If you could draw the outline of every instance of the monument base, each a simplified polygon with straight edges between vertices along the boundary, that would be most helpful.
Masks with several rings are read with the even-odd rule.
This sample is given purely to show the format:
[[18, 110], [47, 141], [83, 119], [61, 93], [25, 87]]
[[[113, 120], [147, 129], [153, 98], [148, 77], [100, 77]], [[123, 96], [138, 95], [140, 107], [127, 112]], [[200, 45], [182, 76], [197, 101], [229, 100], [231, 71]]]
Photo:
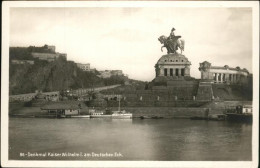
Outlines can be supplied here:
[[183, 55], [178, 53], [173, 53], [175, 54], [170, 54], [164, 55], [159, 59], [155, 66], [156, 76], [156, 77], [160, 77], [162, 76], [174, 78], [189, 77], [190, 75], [190, 66], [191, 64], [187, 58]]

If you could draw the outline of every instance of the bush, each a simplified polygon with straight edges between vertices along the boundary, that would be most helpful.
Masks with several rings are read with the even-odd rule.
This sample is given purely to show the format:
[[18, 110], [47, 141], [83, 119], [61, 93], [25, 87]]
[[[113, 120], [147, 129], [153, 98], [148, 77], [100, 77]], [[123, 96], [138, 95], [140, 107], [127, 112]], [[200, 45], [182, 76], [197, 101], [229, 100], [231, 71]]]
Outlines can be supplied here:
[[32, 101], [29, 101], [24, 103], [24, 107], [32, 107]]

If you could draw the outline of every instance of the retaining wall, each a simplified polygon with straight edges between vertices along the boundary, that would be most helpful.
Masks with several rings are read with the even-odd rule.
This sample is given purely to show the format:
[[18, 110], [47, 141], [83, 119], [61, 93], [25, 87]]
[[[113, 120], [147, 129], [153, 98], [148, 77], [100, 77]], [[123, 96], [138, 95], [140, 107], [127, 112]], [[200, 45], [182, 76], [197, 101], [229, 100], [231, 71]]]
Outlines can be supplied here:
[[[122, 109], [132, 113], [134, 118], [135, 117], [148, 116], [148, 117], [155, 116], [167, 118], [189, 118], [193, 116], [206, 117], [208, 114], [208, 108], [183, 108], [165, 107], [125, 107]], [[117, 110], [117, 108], [112, 108], [112, 110]]]

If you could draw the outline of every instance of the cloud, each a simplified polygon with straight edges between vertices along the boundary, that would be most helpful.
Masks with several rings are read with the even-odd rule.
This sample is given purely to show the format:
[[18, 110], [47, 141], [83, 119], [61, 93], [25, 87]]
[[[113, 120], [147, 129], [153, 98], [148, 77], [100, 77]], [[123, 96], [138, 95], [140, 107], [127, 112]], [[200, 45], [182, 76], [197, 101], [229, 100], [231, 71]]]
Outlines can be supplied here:
[[248, 20], [252, 19], [252, 9], [250, 8], [228, 8], [228, 10], [230, 13], [230, 15], [228, 19], [229, 21], [233, 21]]
[[127, 42], [131, 42], [135, 41], [140, 42], [138, 41], [143, 41], [147, 35], [145, 32], [137, 31], [139, 30], [123, 29], [113, 29], [113, 30], [107, 33], [102, 35], [103, 38], [113, 38], [121, 40]]
[[130, 8], [126, 7], [127, 8], [121, 8], [121, 13], [128, 16], [131, 15], [132, 15], [138, 12], [141, 12], [143, 8], [137, 8], [139, 7], [133, 8], [134, 7]]

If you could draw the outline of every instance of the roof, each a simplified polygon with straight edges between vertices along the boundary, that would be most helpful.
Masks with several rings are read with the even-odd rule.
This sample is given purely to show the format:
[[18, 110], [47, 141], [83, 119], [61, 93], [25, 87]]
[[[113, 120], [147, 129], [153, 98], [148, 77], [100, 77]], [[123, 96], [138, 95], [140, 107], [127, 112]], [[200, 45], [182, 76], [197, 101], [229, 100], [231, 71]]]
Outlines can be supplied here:
[[78, 102], [64, 101], [66, 102], [62, 101], [64, 102], [53, 102], [50, 104], [45, 105], [40, 109], [45, 110], [51, 110], [52, 108], [52, 110], [56, 109], [54, 110], [63, 109], [80, 109], [79, 104]]
[[244, 108], [252, 108], [252, 105], [243, 105]]
[[158, 60], [157, 64], [189, 64], [189, 65], [191, 64], [187, 58], [188, 57], [183, 56], [185, 55], [180, 54], [176, 53], [178, 54], [170, 54], [164, 55]]
[[211, 69], [226, 69], [240, 71], [249, 73], [248, 72], [248, 70], [244, 68], [242, 69], [239, 67], [235, 67], [237, 68], [230, 67], [226, 65], [224, 67], [218, 66], [211, 66]]

